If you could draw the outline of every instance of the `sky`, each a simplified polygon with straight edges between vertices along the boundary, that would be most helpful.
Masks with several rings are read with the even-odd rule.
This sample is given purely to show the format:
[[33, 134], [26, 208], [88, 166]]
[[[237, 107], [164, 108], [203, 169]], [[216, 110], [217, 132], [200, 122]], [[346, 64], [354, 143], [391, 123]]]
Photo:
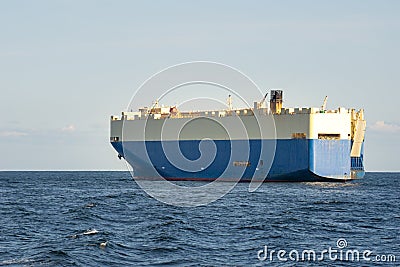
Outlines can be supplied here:
[[398, 109], [400, 94], [400, 1], [157, 1], [60, 1], [0, 1], [0, 111], [2, 115], [0, 122], [0, 170], [126, 170], [125, 162], [118, 160], [116, 154], [109, 143], [109, 122], [111, 114], [118, 114], [125, 109], [137, 88], [152, 75], [171, 65], [197, 60], [219, 62], [240, 70], [252, 79], [261, 89], [280, 88], [284, 90], [285, 106], [321, 106], [324, 96], [329, 95], [328, 108], [346, 107], [364, 108], [367, 124], [365, 151], [366, 171], [400, 171], [398, 152], [400, 145], [400, 121]]

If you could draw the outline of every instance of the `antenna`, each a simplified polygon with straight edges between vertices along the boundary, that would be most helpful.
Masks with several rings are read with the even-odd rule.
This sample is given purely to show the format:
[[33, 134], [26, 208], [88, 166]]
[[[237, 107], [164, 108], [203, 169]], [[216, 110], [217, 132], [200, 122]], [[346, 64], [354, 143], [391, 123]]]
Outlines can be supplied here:
[[227, 103], [228, 107], [228, 111], [231, 111], [232, 109], [232, 99], [231, 95], [228, 95]]
[[323, 103], [322, 107], [321, 105], [321, 109], [322, 111], [326, 110], [327, 103], [328, 97], [329, 96], [325, 96]]

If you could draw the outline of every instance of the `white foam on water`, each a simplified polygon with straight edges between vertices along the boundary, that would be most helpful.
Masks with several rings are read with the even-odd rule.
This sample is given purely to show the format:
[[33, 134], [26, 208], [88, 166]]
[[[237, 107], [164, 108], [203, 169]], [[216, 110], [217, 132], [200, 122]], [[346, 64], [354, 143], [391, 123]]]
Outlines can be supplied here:
[[99, 232], [95, 229], [91, 229], [87, 230], [87, 231], [82, 234], [84, 235], [93, 235], [98, 233]]

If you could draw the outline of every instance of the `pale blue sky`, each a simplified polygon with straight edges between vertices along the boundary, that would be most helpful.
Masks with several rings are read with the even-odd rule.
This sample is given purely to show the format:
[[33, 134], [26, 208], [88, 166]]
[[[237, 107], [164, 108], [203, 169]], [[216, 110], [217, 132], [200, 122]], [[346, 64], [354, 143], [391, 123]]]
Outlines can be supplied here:
[[0, 170], [51, 169], [92, 170], [125, 169], [125, 165], [119, 161], [109, 143], [109, 118], [111, 114], [119, 114], [127, 105], [133, 93], [148, 77], [166, 67], [179, 63], [196, 60], [214, 61], [230, 65], [246, 73], [264, 90], [271, 88], [284, 88], [286, 106], [320, 106], [325, 95], [329, 95], [328, 108], [335, 108], [339, 106], [365, 108], [367, 121], [366, 150], [365, 160], [367, 171], [400, 171], [398, 155], [400, 130], [399, 105], [400, 65], [400, 1], [168, 1], [153, 3], [149, 1], [53, 1], [0, 1], [0, 110], [2, 117], [0, 124]]

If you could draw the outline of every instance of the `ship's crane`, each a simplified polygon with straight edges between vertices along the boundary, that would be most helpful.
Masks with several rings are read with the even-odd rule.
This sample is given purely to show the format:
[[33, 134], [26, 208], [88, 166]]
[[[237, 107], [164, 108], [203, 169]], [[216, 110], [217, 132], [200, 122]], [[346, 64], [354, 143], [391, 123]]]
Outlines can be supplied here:
[[324, 111], [326, 110], [327, 103], [328, 97], [329, 96], [325, 96], [323, 103], [321, 107], [321, 110]]
[[268, 95], [268, 91], [260, 102], [260, 106], [262, 106], [266, 99]]
[[263, 105], [267, 97], [268, 93], [267, 92], [261, 101], [257, 103], [257, 108], [260, 109]]

